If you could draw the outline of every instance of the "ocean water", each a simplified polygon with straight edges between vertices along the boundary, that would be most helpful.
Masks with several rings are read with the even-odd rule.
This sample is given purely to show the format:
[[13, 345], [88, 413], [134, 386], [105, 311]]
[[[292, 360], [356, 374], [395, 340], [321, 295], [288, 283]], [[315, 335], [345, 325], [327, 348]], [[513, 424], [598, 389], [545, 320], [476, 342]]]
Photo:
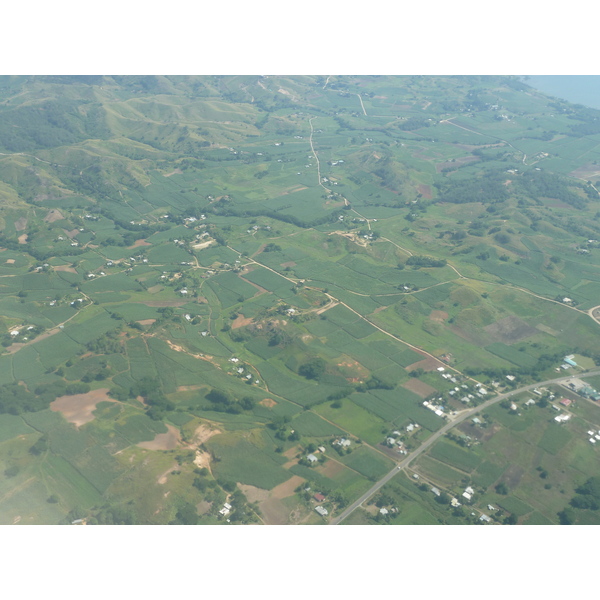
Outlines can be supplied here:
[[536, 89], [549, 95], [561, 98], [570, 102], [584, 105], [593, 108], [600, 109], [600, 75], [535, 75], [523, 80], [526, 84]]

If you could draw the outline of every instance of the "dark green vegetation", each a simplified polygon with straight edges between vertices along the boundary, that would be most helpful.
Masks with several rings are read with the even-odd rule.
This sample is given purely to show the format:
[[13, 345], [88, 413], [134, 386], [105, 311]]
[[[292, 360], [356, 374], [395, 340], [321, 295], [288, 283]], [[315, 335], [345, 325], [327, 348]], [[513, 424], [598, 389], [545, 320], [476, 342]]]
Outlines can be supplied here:
[[[600, 361], [597, 324], [586, 312], [600, 303], [599, 112], [551, 99], [508, 77], [237, 77], [7, 77], [0, 87], [0, 501], [1, 522], [52, 523], [85, 520], [90, 523], [320, 523], [314, 493], [331, 516], [358, 497], [401, 458], [441, 428], [449, 413], [479, 404], [497, 389], [551, 379], [567, 353], [587, 368]], [[448, 497], [470, 481], [484, 500], [502, 508], [507, 523], [594, 522], [596, 497], [583, 486], [597, 471], [593, 444], [580, 436], [578, 419], [558, 425], [549, 400], [516, 417], [508, 405], [491, 408], [481, 435], [455, 429], [418, 461], [419, 473], [446, 491], [438, 497], [419, 489], [420, 481], [397, 477], [385, 499], [407, 505], [388, 519], [400, 523], [466, 522], [460, 510], [448, 509]], [[598, 427], [592, 404], [578, 416], [589, 427]]]

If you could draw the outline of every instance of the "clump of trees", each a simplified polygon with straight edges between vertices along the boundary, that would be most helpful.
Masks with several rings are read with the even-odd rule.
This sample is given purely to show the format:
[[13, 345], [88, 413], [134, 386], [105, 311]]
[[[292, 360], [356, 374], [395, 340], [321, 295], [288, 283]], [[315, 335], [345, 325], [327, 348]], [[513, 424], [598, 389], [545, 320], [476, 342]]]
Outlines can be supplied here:
[[436, 259], [432, 257], [419, 255], [412, 255], [406, 260], [406, 264], [419, 268], [426, 267], [444, 267], [447, 263], [446, 259]]
[[323, 359], [319, 357], [315, 357], [304, 363], [298, 368], [298, 373], [308, 379], [318, 380], [325, 374], [326, 368], [326, 363]]
[[248, 396], [244, 396], [238, 401], [230, 392], [214, 388], [204, 396], [211, 402], [211, 409], [220, 412], [224, 412], [232, 414], [239, 414], [245, 411], [250, 411], [255, 405], [255, 400]]

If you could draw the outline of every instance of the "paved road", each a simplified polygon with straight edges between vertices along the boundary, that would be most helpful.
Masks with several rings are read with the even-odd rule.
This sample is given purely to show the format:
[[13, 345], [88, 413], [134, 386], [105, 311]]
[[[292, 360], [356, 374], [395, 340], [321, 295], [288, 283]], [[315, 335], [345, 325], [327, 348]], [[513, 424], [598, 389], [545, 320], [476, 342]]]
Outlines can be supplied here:
[[[573, 377], [575, 375], [569, 375], [532, 384], [501, 394], [490, 399], [478, 406], [463, 412], [427, 439], [422, 445], [403, 460], [392, 470], [376, 483], [364, 494], [352, 504], [337, 517], [329, 522], [330, 525], [337, 525], [345, 519], [369, 498], [389, 481], [398, 473], [405, 469], [413, 461], [433, 444], [442, 436], [460, 423], [492, 405], [517, 394], [542, 386], [553, 384], [559, 384]], [[600, 375], [600, 370], [595, 370], [575, 377], [587, 377]]]

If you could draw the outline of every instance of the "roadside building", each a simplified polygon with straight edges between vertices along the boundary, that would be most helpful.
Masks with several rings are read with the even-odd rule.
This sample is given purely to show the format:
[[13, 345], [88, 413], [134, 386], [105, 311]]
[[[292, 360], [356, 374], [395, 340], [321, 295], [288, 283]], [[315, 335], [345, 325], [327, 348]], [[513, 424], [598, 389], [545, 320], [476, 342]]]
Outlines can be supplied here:
[[316, 508], [315, 506], [315, 511], [322, 516], [327, 516], [328, 514], [328, 510], [321, 506], [317, 506]]

